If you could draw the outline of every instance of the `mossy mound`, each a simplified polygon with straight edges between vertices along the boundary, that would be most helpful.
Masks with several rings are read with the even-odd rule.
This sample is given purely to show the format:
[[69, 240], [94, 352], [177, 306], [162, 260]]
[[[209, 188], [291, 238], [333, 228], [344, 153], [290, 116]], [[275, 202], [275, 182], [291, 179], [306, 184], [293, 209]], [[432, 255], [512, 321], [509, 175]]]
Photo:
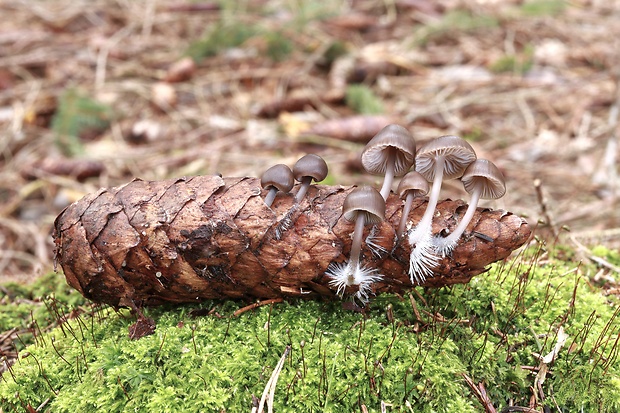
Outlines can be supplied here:
[[[287, 346], [291, 347], [275, 388], [274, 409], [279, 412], [331, 412], [380, 411], [382, 404], [388, 411], [419, 412], [481, 412], [481, 402], [465, 378], [484, 389], [493, 407], [544, 405], [564, 411], [613, 412], [620, 411], [620, 321], [618, 300], [604, 295], [587, 281], [587, 267], [540, 258], [536, 252], [503, 265], [495, 265], [489, 273], [475, 278], [470, 284], [435, 290], [417, 290], [407, 297], [377, 296], [366, 315], [344, 310], [340, 303], [294, 301], [261, 307], [233, 318], [238, 302], [210, 302], [195, 306], [148, 309], [145, 313], [157, 321], [156, 333], [136, 341], [128, 340], [128, 326], [136, 320], [127, 313], [99, 307], [73, 311], [74, 318], [34, 338], [0, 382], [0, 411], [22, 411], [29, 406], [54, 413], [100, 411], [190, 412], [204, 411], [249, 412], [260, 397]], [[47, 305], [32, 303], [38, 310], [38, 325], [54, 323], [59, 314], [80, 304], [79, 295], [65, 293], [61, 276], [46, 280], [58, 293], [43, 300]], [[548, 355], [556, 348], [556, 359], [543, 364], [539, 356]], [[563, 330], [568, 336], [563, 346], [557, 345]], [[204, 315], [195, 315], [197, 308], [205, 308]], [[10, 318], [4, 318], [2, 328], [7, 329]]]

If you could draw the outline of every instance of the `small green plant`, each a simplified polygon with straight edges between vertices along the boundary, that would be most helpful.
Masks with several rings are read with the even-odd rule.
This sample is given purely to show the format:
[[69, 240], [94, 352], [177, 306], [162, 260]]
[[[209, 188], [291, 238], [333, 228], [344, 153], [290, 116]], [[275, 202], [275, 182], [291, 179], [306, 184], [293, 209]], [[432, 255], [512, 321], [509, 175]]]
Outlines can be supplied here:
[[477, 142], [483, 140], [485, 136], [483, 129], [479, 127], [474, 127], [469, 131], [463, 134], [463, 139], [464, 139], [469, 142]]
[[267, 32], [264, 36], [267, 42], [267, 48], [266, 53], [268, 57], [272, 60], [277, 62], [285, 60], [294, 50], [294, 45], [292, 41], [288, 38], [287, 38], [285, 33], [280, 31], [275, 31], [273, 32]]
[[343, 42], [337, 40], [331, 43], [324, 53], [321, 60], [321, 64], [325, 66], [329, 66], [338, 58], [346, 54], [348, 51], [346, 44]]
[[215, 25], [200, 39], [191, 43], [185, 53], [188, 56], [192, 57], [195, 61], [199, 61], [207, 57], [215, 56], [222, 51], [231, 48], [237, 47], [241, 45], [247, 40], [257, 34], [257, 28], [251, 25], [236, 23], [227, 24], [222, 22]]
[[560, 14], [566, 9], [567, 3], [565, 0], [534, 0], [530, 1], [526, 1], [520, 6], [520, 10], [523, 15], [532, 17], [541, 16], [552, 16]]
[[106, 129], [110, 124], [112, 117], [112, 109], [108, 106], [100, 103], [75, 89], [71, 88], [65, 91], [59, 98], [58, 107], [57, 111], [53, 117], [51, 127], [55, 134], [56, 138], [56, 144], [65, 155], [74, 156], [83, 152], [81, 140], [81, 136], [88, 131], [100, 131]]
[[378, 114], [383, 113], [383, 104], [380, 98], [367, 86], [358, 84], [347, 86], [345, 97], [346, 105], [358, 114]]
[[532, 45], [527, 45], [520, 54], [514, 55], [506, 55], [500, 58], [493, 63], [490, 68], [494, 73], [512, 72], [515, 74], [522, 75], [528, 72], [532, 68], [534, 60], [533, 61], [534, 49]]
[[481, 29], [487, 29], [500, 26], [499, 20], [494, 15], [480, 14], [474, 13], [468, 10], [459, 9], [455, 9], [446, 13], [438, 23], [434, 23], [430, 25], [420, 27], [416, 27], [415, 43], [423, 45], [427, 43], [431, 40], [436, 39], [446, 34], [452, 34], [460, 32], [469, 32]]

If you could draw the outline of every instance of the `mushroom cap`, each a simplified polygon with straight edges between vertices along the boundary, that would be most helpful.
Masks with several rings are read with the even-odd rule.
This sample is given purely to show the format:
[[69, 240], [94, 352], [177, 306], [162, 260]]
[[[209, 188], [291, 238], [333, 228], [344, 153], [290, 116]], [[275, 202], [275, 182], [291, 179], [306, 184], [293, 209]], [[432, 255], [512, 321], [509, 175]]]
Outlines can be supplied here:
[[397, 192], [402, 200], [403, 199], [406, 198], [409, 192], [413, 191], [414, 195], [418, 196], [422, 196], [426, 195], [429, 191], [430, 187], [427, 180], [420, 173], [416, 171], [410, 171], [401, 179], [397, 188]]
[[469, 143], [459, 137], [450, 135], [444, 135], [428, 142], [418, 149], [416, 156], [416, 170], [420, 173], [430, 182], [434, 181], [435, 173], [435, 166], [437, 158], [443, 156], [445, 160], [443, 179], [455, 179], [461, 177], [467, 166], [477, 159], [475, 152]]
[[319, 182], [325, 179], [328, 173], [328, 167], [325, 161], [319, 156], [315, 154], [307, 154], [298, 160], [293, 167], [293, 173], [294, 177], [297, 181], [301, 181], [304, 177], [311, 176], [315, 182]]
[[362, 186], [356, 188], [349, 193], [346, 197], [343, 204], [343, 214], [346, 220], [351, 221], [355, 221], [360, 213], [364, 215], [365, 224], [375, 224], [385, 220], [385, 212], [386, 206], [385, 201], [379, 192], [375, 188], [368, 186]]
[[283, 192], [289, 192], [292, 188], [294, 184], [294, 180], [293, 173], [289, 167], [283, 164], [276, 164], [265, 171], [261, 177], [261, 186], [266, 189], [269, 187], [274, 187]]
[[395, 158], [394, 175], [399, 176], [404, 175], [411, 167], [415, 161], [416, 144], [414, 138], [407, 129], [402, 126], [395, 124], [390, 124], [385, 127], [374, 136], [367, 144], [362, 153], [361, 158], [362, 163], [366, 171], [373, 174], [385, 174], [387, 163], [391, 147], [397, 150]]
[[477, 186], [482, 185], [482, 191], [480, 197], [484, 199], [494, 199], [501, 198], [506, 192], [505, 180], [503, 175], [496, 165], [485, 159], [477, 159], [467, 167], [461, 179], [466, 191], [471, 194]]

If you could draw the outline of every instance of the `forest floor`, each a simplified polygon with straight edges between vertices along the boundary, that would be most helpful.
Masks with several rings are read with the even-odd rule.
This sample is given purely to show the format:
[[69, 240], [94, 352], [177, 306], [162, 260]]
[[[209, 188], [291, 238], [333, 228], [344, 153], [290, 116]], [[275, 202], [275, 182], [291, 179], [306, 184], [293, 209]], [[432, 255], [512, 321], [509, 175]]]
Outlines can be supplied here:
[[[539, 236], [574, 246], [584, 260], [592, 255], [590, 248], [601, 243], [611, 249], [620, 247], [618, 153], [620, 14], [620, 1], [427, 1], [423, 0], [303, 2], [268, 0], [182, 2], [75, 0], [32, 2], [0, 0], [0, 237], [0, 281], [27, 281], [52, 269], [53, 250], [50, 230], [54, 219], [65, 206], [100, 187], [120, 185], [136, 177], [154, 180], [188, 175], [221, 173], [226, 176], [257, 176], [274, 163], [292, 164], [308, 151], [322, 155], [330, 166], [329, 184], [377, 183], [380, 178], [363, 173], [358, 158], [364, 143], [388, 122], [405, 125], [420, 143], [441, 135], [456, 134], [470, 141], [480, 157], [495, 161], [507, 178], [508, 193], [501, 200], [484, 205], [506, 209], [526, 217]], [[445, 183], [443, 198], [468, 198], [458, 181]], [[617, 275], [617, 266], [601, 266]]]
[[[142, 368], [145, 364], [137, 355], [150, 344], [150, 353], [204, 364], [205, 369], [214, 363], [197, 350], [195, 335], [207, 343], [217, 326], [240, 336], [234, 345], [223, 339], [219, 355], [272, 339], [283, 346], [293, 343], [301, 356], [308, 334], [296, 336], [305, 322], [313, 337], [321, 318], [360, 347], [360, 315], [316, 302], [304, 303], [311, 316], [275, 317], [271, 336], [272, 309], [265, 307], [224, 325], [214, 305], [214, 317], [201, 317], [189, 328], [182, 329], [186, 309], [154, 310], [163, 336], [130, 343], [125, 331], [133, 319], [109, 311], [116, 325], [91, 325], [92, 344], [66, 346], [70, 370], [55, 357], [63, 339], [55, 326], [70, 318], [97, 312], [52, 272], [54, 247], [50, 233], [55, 217], [69, 204], [102, 187], [118, 186], [137, 178], [158, 180], [190, 175], [258, 176], [275, 162], [291, 165], [308, 152], [320, 154], [330, 167], [326, 185], [378, 184], [381, 178], [364, 173], [359, 158], [365, 142], [389, 122], [407, 126], [419, 144], [448, 133], [468, 139], [480, 158], [491, 159], [505, 174], [508, 192], [502, 199], [482, 204], [523, 216], [535, 230], [536, 255], [522, 275], [501, 272], [514, 266], [494, 266], [490, 276], [452, 290], [436, 289], [429, 293], [431, 304], [420, 315], [411, 294], [412, 310], [406, 301], [377, 298], [369, 325], [377, 324], [369, 339], [380, 354], [377, 330], [392, 349], [392, 328], [403, 320], [401, 345], [417, 345], [443, 356], [434, 346], [435, 325], [461, 338], [470, 336], [472, 324], [454, 320], [479, 313], [483, 327], [475, 345], [454, 339], [465, 360], [455, 371], [474, 372], [473, 364], [500, 371], [477, 354], [484, 347], [507, 348], [517, 368], [524, 359], [532, 372], [547, 365], [532, 354], [557, 353], [562, 345], [554, 344], [565, 323], [572, 342], [560, 355], [570, 362], [555, 364], [544, 389], [537, 374], [520, 371], [523, 386], [513, 401], [512, 367], [500, 383], [479, 374], [469, 397], [451, 370], [445, 382], [459, 384], [458, 393], [471, 407], [475, 396], [490, 412], [494, 403], [542, 406], [538, 395], [552, 395], [563, 384], [563, 394], [590, 397], [590, 388], [570, 388], [584, 375], [572, 368], [582, 361], [592, 376], [617, 392], [617, 310], [611, 310], [620, 292], [619, 128], [620, 122], [620, 1], [584, 0], [351, 0], [347, 1], [225, 0], [214, 1], [0, 0], [0, 307], [0, 346], [5, 374], [13, 361], [23, 376], [5, 381], [3, 400], [24, 407], [14, 384], [38, 382], [18, 389], [45, 408], [50, 399], [40, 366], [25, 374], [46, 342], [19, 358], [18, 351], [40, 337], [56, 334], [47, 374], [57, 367], [59, 377], [75, 370], [80, 384], [72, 376], [63, 390], [85, 403], [100, 396], [84, 397], [75, 389], [116, 388], [121, 403], [133, 404], [119, 375], [108, 373], [106, 386], [94, 385], [79, 374], [100, 376], [95, 360], [103, 354], [118, 365], [118, 353], [101, 351], [93, 332], [97, 328], [108, 349], [123, 350]], [[262, 349], [263, 358], [255, 360], [254, 386], [238, 397], [249, 403], [265, 386], [274, 349]], [[459, 181], [445, 181], [441, 198], [468, 199]], [[575, 345], [580, 337], [584, 343], [597, 315], [595, 347]], [[331, 342], [344, 356], [355, 346], [335, 335]], [[149, 400], [164, 387], [128, 389]], [[406, 348], [402, 371], [407, 391], [411, 347]], [[422, 404], [437, 398], [418, 385]], [[548, 299], [574, 319], [560, 319]], [[200, 384], [180, 382], [178, 388], [200, 391]], [[284, 383], [294, 380], [295, 368], [284, 369]], [[184, 344], [178, 355], [169, 349], [175, 339]], [[326, 359], [319, 339], [316, 361], [323, 357], [323, 378]], [[492, 329], [503, 316], [507, 334]], [[247, 323], [252, 322], [256, 340], [247, 338]], [[227, 382], [220, 388], [227, 397], [234, 395]], [[284, 314], [290, 306], [284, 302], [273, 314]], [[238, 353], [231, 353], [231, 366], [238, 366]], [[492, 400], [483, 400], [485, 380]], [[451, 319], [439, 313], [455, 307]], [[517, 319], [521, 335], [511, 334]], [[238, 306], [227, 302], [218, 311]]]

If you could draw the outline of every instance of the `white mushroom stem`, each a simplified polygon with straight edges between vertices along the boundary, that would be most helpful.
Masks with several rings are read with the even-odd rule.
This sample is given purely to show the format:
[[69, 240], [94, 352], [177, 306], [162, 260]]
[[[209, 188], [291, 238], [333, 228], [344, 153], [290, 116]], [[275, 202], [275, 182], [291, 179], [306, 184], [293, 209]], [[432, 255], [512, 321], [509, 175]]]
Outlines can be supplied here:
[[302, 200], [307, 192], [308, 189], [311, 184], [313, 178], [310, 176], [306, 176], [302, 178], [300, 187], [295, 197], [295, 202], [298, 203]]
[[475, 212], [483, 190], [483, 186], [477, 185], [471, 195], [471, 199], [465, 214], [458, 225], [450, 235], [444, 238], [438, 237], [434, 239], [435, 246], [438, 252], [445, 256], [453, 250], [473, 217]]
[[444, 166], [445, 160], [443, 157], [439, 157], [436, 162], [434, 178], [426, 210], [422, 218], [409, 237], [409, 242], [412, 246], [416, 244], [418, 240], [422, 239], [424, 233], [430, 234], [432, 230], [432, 221], [439, 197], [442, 184]]
[[275, 199], [278, 190], [275, 186], [271, 186], [264, 200], [266, 206], [270, 207]]
[[349, 264], [353, 269], [357, 268], [360, 260], [362, 239], [365, 222], [365, 218], [364, 214], [359, 213], [356, 218], [352, 241]]
[[392, 184], [394, 179], [394, 174], [396, 153], [396, 149], [391, 148], [387, 150], [389, 150], [389, 154], [386, 165], [386, 169], [383, 183], [380, 192], [382, 196], [386, 202], [390, 193]]
[[418, 224], [409, 235], [408, 240], [412, 250], [410, 257], [410, 264], [409, 273], [411, 282], [423, 283], [427, 277], [431, 277], [433, 274], [432, 268], [436, 267], [439, 257], [435, 254], [432, 242], [432, 221], [440, 193], [442, 183], [445, 159], [440, 156], [436, 161], [434, 179], [425, 213]]
[[336, 288], [338, 295], [342, 295], [348, 286], [358, 285], [358, 292], [354, 295], [364, 303], [368, 301], [368, 296], [371, 292], [371, 288], [372, 284], [381, 280], [383, 276], [378, 273], [376, 269], [360, 265], [361, 247], [363, 232], [366, 221], [366, 217], [361, 213], [356, 216], [351, 249], [350, 254], [350, 258], [347, 262], [338, 264], [331, 264], [326, 274], [331, 278], [330, 285]]
[[416, 196], [414, 192], [412, 190], [407, 194], [403, 208], [401, 219], [397, 232], [397, 239], [401, 239], [406, 227], [407, 220], [412, 206], [413, 200]]

